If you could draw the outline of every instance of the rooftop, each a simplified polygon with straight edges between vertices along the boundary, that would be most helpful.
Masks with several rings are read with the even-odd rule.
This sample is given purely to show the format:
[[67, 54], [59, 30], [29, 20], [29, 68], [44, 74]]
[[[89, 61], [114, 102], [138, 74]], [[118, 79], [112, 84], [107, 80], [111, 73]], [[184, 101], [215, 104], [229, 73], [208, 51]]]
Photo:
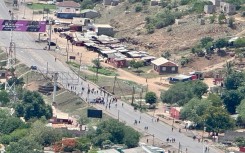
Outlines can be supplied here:
[[99, 13], [95, 10], [91, 9], [85, 9], [80, 11], [82, 12], [80, 13], [85, 13], [90, 12]]
[[170, 62], [170, 61], [162, 57], [161, 57], [157, 59], [152, 61], [152, 63], [158, 66], [159, 66], [168, 62]]
[[108, 24], [94, 24], [95, 27], [107, 28], [111, 28], [113, 27]]
[[64, 2], [60, 2], [56, 5], [59, 7], [70, 7], [79, 8], [81, 5], [80, 4], [73, 1], [62, 1]]

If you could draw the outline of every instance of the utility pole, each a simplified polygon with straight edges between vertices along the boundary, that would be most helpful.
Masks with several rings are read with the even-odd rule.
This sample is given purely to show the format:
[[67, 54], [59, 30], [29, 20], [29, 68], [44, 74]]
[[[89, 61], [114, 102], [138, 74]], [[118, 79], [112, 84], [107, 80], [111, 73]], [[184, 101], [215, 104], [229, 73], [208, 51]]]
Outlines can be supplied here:
[[67, 42], [66, 48], [67, 56], [67, 63], [68, 61], [68, 55], [69, 57], [68, 52], [68, 39]]
[[54, 81], [53, 95], [53, 103], [56, 102], [55, 100], [57, 88], [57, 87], [58, 73], [56, 72], [53, 77]]
[[26, 9], [25, 0], [24, 1], [24, 10], [23, 17], [21, 18], [25, 19], [25, 13]]
[[119, 109], [118, 111], [118, 122], [119, 120]]
[[46, 66], [47, 72], [46, 72], [48, 76], [48, 61], [47, 63], [47, 68]]
[[80, 65], [79, 70], [79, 74], [80, 76], [81, 68], [81, 64], [82, 58], [81, 60], [82, 56], [82, 54], [81, 52], [80, 59]]
[[99, 59], [99, 54], [98, 52], [97, 63], [98, 61], [96, 68], [96, 80], [98, 83], [98, 73], [100, 60]]
[[153, 133], [153, 147], [154, 145], [154, 137], [155, 137]]
[[141, 88], [140, 97], [140, 110], [141, 108], [142, 100], [143, 88]]
[[178, 149], [178, 153], [182, 153], [180, 151], [181, 149], [181, 145], [179, 141]]
[[52, 28], [52, 24], [50, 20], [49, 21], [49, 37], [48, 50], [50, 50], [51, 44], [51, 40]]
[[115, 92], [114, 93], [116, 80], [117, 78], [115, 74], [113, 86], [113, 90], [112, 94], [116, 93]]
[[133, 85], [132, 98], [131, 104], [133, 104], [134, 100], [135, 88]]

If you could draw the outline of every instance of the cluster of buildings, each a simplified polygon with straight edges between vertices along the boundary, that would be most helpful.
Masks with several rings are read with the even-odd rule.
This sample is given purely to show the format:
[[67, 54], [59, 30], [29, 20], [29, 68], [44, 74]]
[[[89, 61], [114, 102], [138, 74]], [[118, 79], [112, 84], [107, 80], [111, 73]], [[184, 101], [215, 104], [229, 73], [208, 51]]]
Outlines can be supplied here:
[[236, 11], [236, 6], [232, 4], [225, 2], [225, 0], [208, 0], [213, 3], [211, 4], [213, 5], [205, 5], [204, 8], [204, 12], [207, 14], [211, 14], [217, 12], [221, 12], [225, 14], [230, 15], [234, 14]]
[[[64, 1], [62, 2], [57, 2], [56, 5], [57, 10], [56, 13], [57, 17], [60, 18], [72, 19], [74, 17], [93, 18], [98, 17], [100, 13], [94, 10], [89, 9], [81, 10], [81, 5], [79, 3], [72, 1]], [[110, 5], [114, 6], [118, 5], [120, 1], [118, 0], [103, 0], [103, 4], [106, 5]]]
[[[101, 15], [95, 10], [88, 9], [84, 10], [80, 10], [80, 4], [72, 1], [65, 1], [57, 4], [58, 9], [57, 14], [57, 18], [72, 18], [72, 20], [69, 24], [69, 31], [65, 32], [60, 32], [60, 35], [64, 36], [68, 40], [73, 44], [71, 45], [80, 46], [84, 46], [88, 50], [96, 52], [102, 56], [105, 62], [114, 66], [118, 68], [128, 67], [131, 60], [139, 61], [143, 61], [144, 65], [148, 65], [153, 64], [153, 68], [158, 74], [173, 73], [178, 73], [178, 65], [175, 63], [163, 58], [156, 59], [156, 57], [152, 56], [145, 51], [143, 51], [136, 49], [130, 49], [123, 43], [120, 40], [113, 37], [114, 33], [114, 28], [108, 24], [95, 24], [93, 19]], [[77, 13], [78, 12], [81, 14], [77, 15]]]

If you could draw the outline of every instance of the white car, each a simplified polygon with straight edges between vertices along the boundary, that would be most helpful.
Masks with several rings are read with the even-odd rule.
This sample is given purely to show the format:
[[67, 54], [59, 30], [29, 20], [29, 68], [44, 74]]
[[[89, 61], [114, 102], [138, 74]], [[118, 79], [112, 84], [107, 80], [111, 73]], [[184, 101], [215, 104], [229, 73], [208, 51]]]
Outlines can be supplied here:
[[47, 4], [54, 5], [56, 3], [53, 1], [48, 1]]
[[55, 20], [54, 22], [56, 25], [60, 25], [60, 21], [59, 20]]

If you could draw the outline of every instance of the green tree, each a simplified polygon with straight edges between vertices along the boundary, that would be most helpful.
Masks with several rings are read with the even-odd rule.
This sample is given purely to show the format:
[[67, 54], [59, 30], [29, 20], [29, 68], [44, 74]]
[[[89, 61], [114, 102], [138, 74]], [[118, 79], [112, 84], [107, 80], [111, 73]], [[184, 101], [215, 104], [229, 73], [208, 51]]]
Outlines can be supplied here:
[[135, 10], [135, 12], [141, 12], [142, 10], [142, 6], [140, 5], [136, 5]]
[[92, 0], [83, 0], [81, 3], [81, 8], [84, 9], [92, 9], [94, 6], [94, 4]]
[[44, 152], [42, 150], [42, 146], [32, 139], [30, 139], [26, 137], [24, 137], [24, 138], [17, 142], [11, 142], [9, 146], [7, 146], [6, 151], [8, 153], [40, 153]]
[[38, 118], [40, 118], [45, 115], [46, 119], [50, 119], [52, 116], [52, 109], [50, 105], [46, 105], [41, 95], [37, 92], [26, 91], [23, 93], [23, 97], [22, 102], [18, 103], [15, 108], [16, 113], [18, 117], [23, 117], [27, 120], [28, 120], [35, 117]]
[[242, 99], [242, 97], [239, 91], [235, 90], [227, 90], [229, 91], [224, 91], [226, 92], [222, 93], [221, 98], [222, 99], [225, 106], [229, 113], [234, 114], [236, 110], [236, 108], [240, 103]]
[[220, 50], [222, 48], [227, 46], [228, 45], [228, 41], [226, 39], [222, 38], [220, 39], [218, 39], [217, 42], [216, 40], [214, 44], [216, 45], [214, 46]]
[[[136, 133], [139, 133], [138, 132], [133, 130], [127, 129], [130, 128], [124, 125], [124, 124], [113, 119], [112, 119], [101, 122], [99, 125], [98, 124], [96, 131], [89, 132], [88, 137], [89, 138], [91, 138], [92, 142], [94, 145], [102, 147], [103, 142], [110, 140], [112, 143], [117, 144], [128, 144], [128, 147], [135, 146], [133, 145], [138, 144], [139, 136], [138, 138]], [[128, 143], [129, 141], [129, 136], [127, 134], [133, 135], [132, 136], [131, 138], [135, 140], [131, 140], [132, 144]]]
[[91, 140], [85, 137], [80, 137], [82, 138], [77, 139], [75, 148], [83, 152], [88, 152], [90, 150], [91, 144]]
[[235, 122], [234, 121], [227, 112], [226, 110], [221, 107], [210, 107], [207, 110], [205, 118], [205, 126], [207, 127], [207, 131], [222, 132], [225, 130], [228, 130], [233, 128], [235, 124], [234, 124]]
[[245, 38], [238, 38], [236, 41], [235, 39], [234, 46], [238, 48], [241, 47], [245, 47]]
[[161, 96], [160, 97], [163, 102], [173, 104], [175, 103], [179, 105], [180, 106], [182, 106], [189, 101], [194, 97], [198, 97], [201, 98], [204, 93], [206, 93], [208, 88], [206, 84], [201, 81], [197, 80], [194, 81], [182, 82], [180, 82], [175, 84], [170, 87], [167, 91], [163, 92], [161, 92]]
[[30, 129], [15, 129], [13, 132], [8, 135], [7, 134], [0, 137], [0, 143], [7, 144], [7, 145], [11, 142], [18, 142], [21, 138], [25, 137], [28, 133], [28, 130]]
[[241, 72], [230, 72], [230, 71], [229, 69], [229, 74], [227, 76], [224, 81], [224, 84], [227, 90], [235, 90], [239, 88], [239, 86], [241, 86], [243, 84], [244, 80], [244, 74]]
[[221, 99], [220, 96], [216, 95], [217, 94], [210, 93], [207, 98], [207, 100], [211, 102], [213, 106], [217, 107], [221, 107], [223, 104]]
[[207, 109], [212, 106], [212, 103], [209, 101], [205, 99], [193, 98], [186, 104], [185, 104], [181, 110], [181, 118], [189, 120], [194, 122], [199, 125], [203, 125], [203, 120], [204, 116], [206, 113]]
[[239, 105], [238, 104], [236, 111], [237, 109], [237, 113], [239, 114], [239, 116], [243, 123], [245, 123], [245, 99], [243, 99]]
[[124, 141], [125, 145], [129, 147], [129, 148], [133, 148], [138, 146], [139, 138], [140, 138], [140, 134], [133, 129], [134, 128], [129, 127], [125, 127], [124, 132], [125, 132]]
[[141, 0], [142, 5], [147, 5], [148, 4], [148, 0]]
[[208, 89], [208, 85], [202, 82], [202, 81], [197, 80], [195, 81], [190, 82], [192, 83], [191, 88], [192, 86], [191, 90], [192, 88], [192, 93], [198, 97], [201, 98], [203, 94], [207, 93]]
[[37, 120], [37, 121], [33, 123], [32, 128], [31, 126], [30, 134], [29, 134], [32, 139], [34, 139], [35, 142], [37, 142], [43, 146], [49, 146], [62, 139], [62, 135], [61, 131], [59, 131], [50, 127], [45, 126], [45, 123], [40, 122], [42, 121]]
[[147, 92], [145, 96], [145, 99], [146, 103], [152, 104], [156, 103], [157, 99], [157, 97], [156, 93], [152, 92]]
[[210, 41], [211, 43], [214, 39], [210, 37], [205, 37], [201, 39], [200, 42], [201, 47], [205, 48]]
[[235, 141], [238, 147], [245, 147], [245, 138], [243, 137], [239, 137], [235, 139]]
[[25, 123], [20, 120], [19, 118], [10, 116], [5, 118], [0, 118], [0, 123], [1, 127], [0, 129], [0, 133], [7, 134], [8, 134], [19, 128], [22, 128], [20, 127], [24, 126]]
[[3, 91], [0, 91], [0, 105], [4, 106], [8, 103], [10, 102], [9, 96], [7, 92], [5, 90], [1, 90]]

